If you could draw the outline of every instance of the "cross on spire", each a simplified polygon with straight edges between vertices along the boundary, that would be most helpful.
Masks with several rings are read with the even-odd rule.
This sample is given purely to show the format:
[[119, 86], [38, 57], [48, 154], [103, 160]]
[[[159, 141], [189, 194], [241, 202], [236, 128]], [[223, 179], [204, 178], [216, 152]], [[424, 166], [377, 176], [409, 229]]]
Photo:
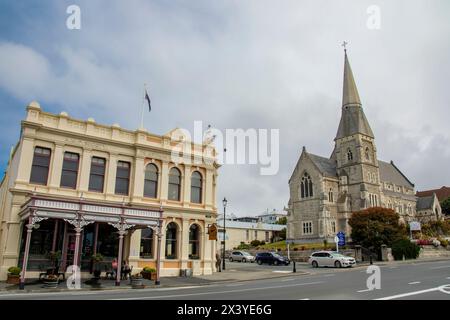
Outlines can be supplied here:
[[346, 47], [348, 43], [349, 42], [343, 41], [342, 45], [340, 46], [344, 47], [344, 51], [346, 51]]

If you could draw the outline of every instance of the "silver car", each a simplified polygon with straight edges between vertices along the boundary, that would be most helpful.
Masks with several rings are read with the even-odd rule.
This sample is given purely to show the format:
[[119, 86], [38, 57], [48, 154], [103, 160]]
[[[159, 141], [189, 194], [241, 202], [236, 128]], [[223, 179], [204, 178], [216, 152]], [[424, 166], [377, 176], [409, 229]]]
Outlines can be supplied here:
[[244, 251], [233, 251], [230, 256], [229, 259], [230, 262], [236, 261], [243, 262], [249, 262], [253, 263], [255, 260], [255, 256], [253, 256], [250, 254]]
[[338, 268], [345, 267], [352, 267], [357, 263], [353, 257], [343, 255], [334, 251], [319, 251], [313, 253], [309, 258], [308, 263], [312, 265], [315, 268], [322, 266], [334, 267]]

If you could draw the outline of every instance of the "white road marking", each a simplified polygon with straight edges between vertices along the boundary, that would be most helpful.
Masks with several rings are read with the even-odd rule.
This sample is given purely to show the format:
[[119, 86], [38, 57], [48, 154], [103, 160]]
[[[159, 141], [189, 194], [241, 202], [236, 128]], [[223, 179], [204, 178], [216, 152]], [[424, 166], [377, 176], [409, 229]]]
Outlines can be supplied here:
[[274, 270], [271, 272], [276, 273], [292, 273], [292, 271], [280, 270]]
[[302, 299], [297, 299], [300, 300], [311, 300], [308, 298], [300, 298]]
[[399, 267], [396, 266], [392, 266], [394, 267], [389, 267], [389, 269], [395, 269]]
[[236, 283], [234, 284], [225, 285], [228, 287], [233, 287], [245, 285], [241, 283]]
[[169, 299], [178, 297], [205, 295], [219, 294], [230, 293], [243, 292], [252, 291], [282, 288], [300, 286], [311, 285], [323, 283], [325, 282], [321, 281], [316, 281], [318, 282], [313, 282], [297, 284], [278, 286], [265, 287], [230, 290], [222, 291], [211, 292], [211, 291], [207, 292], [193, 293], [182, 294], [172, 295], [154, 296], [142, 297], [124, 298], [112, 299], [113, 300], [132, 300], [155, 299]]
[[324, 277], [328, 277], [335, 276], [335, 274], [325, 274]]
[[286, 282], [294, 280], [293, 278], [289, 278], [281, 280], [281, 282]]
[[389, 300], [401, 298], [414, 295], [417, 295], [430, 292], [437, 291], [439, 290], [439, 287], [435, 287], [437, 288], [433, 288], [424, 290], [417, 291], [401, 294], [391, 296], [375, 299], [376, 300]]
[[442, 269], [446, 268], [450, 268], [450, 264], [449, 266], [445, 266], [433, 267], [429, 268], [432, 270]]
[[407, 283], [410, 285], [419, 284], [422, 282], [418, 281], [413, 281], [415, 282], [411, 282]]
[[372, 289], [366, 289], [357, 291], [359, 293], [365, 292], [372, 291]]

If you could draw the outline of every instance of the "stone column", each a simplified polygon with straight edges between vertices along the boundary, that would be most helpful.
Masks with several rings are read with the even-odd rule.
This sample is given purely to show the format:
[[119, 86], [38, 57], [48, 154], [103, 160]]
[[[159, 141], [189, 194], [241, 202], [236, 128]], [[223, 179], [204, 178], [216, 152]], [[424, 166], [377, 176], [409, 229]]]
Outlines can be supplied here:
[[181, 199], [183, 203], [184, 206], [188, 205], [191, 201], [191, 166], [185, 164], [184, 168], [183, 181], [182, 180], [183, 184]]
[[143, 197], [144, 189], [144, 181], [145, 175], [144, 158], [142, 157], [136, 157], [135, 160], [134, 170], [132, 182], [132, 190], [133, 200], [137, 199], [141, 199]]
[[49, 169], [49, 186], [54, 188], [58, 188], [60, 186], [61, 180], [62, 171], [64, 156], [63, 145], [59, 144], [56, 144], [55, 148], [54, 148], [52, 157], [51, 158], [51, 165]]
[[181, 234], [180, 243], [179, 247], [181, 247], [181, 268], [183, 269], [187, 269], [188, 267], [189, 255], [189, 220], [187, 219], [183, 219], [182, 222], [182, 227]]
[[90, 171], [91, 163], [92, 151], [90, 150], [84, 149], [82, 155], [81, 154], [80, 169], [80, 173], [79, 188], [80, 192], [87, 192], [89, 187], [89, 183]]
[[75, 266], [79, 266], [80, 256], [80, 239], [82, 228], [80, 227], [76, 227], [74, 228], [76, 233], [75, 238], [75, 246], [74, 259], [73, 263]]
[[24, 137], [22, 143], [21, 150], [20, 148], [21, 155], [17, 172], [17, 177], [16, 182], [21, 183], [28, 184], [30, 179], [32, 164], [34, 153], [34, 139], [26, 137]]
[[161, 260], [161, 244], [162, 234], [161, 232], [162, 222], [160, 219], [159, 224], [157, 230], [157, 247], [156, 266], [157, 274], [156, 276], [155, 285], [159, 285], [160, 283], [160, 272], [161, 266], [160, 268]]
[[382, 261], [388, 261], [388, 250], [387, 245], [383, 244], [381, 246], [381, 255]]
[[111, 153], [109, 158], [108, 160], [106, 174], [106, 193], [107, 195], [111, 195], [115, 194], [115, 185], [117, 166], [117, 155]]
[[204, 200], [205, 206], [209, 207], [210, 208], [214, 207], [213, 198], [214, 187], [213, 178], [213, 174], [212, 170], [207, 170], [206, 172], [206, 176], [204, 180]]
[[161, 171], [161, 177], [160, 181], [161, 189], [160, 198], [163, 203], [168, 200], [168, 176], [169, 172], [168, 167], [169, 166], [168, 162], [164, 161], [163, 160]]

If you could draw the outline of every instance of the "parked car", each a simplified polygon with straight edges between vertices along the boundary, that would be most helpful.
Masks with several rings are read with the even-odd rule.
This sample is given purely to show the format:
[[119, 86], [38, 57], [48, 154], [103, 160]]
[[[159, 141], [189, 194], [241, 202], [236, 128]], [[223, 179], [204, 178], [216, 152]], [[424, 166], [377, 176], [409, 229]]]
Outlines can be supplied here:
[[271, 252], [265, 252], [261, 253], [256, 254], [256, 262], [260, 265], [264, 263], [267, 263], [271, 265], [289, 265], [290, 263], [289, 259], [279, 255], [279, 254]]
[[326, 266], [339, 268], [344, 267], [352, 267], [357, 263], [353, 257], [343, 255], [334, 251], [319, 251], [311, 254], [308, 261], [314, 268], [321, 266]]
[[229, 259], [230, 262], [236, 261], [243, 262], [249, 262], [253, 263], [255, 261], [255, 257], [247, 252], [243, 251], [233, 251], [230, 256]]

